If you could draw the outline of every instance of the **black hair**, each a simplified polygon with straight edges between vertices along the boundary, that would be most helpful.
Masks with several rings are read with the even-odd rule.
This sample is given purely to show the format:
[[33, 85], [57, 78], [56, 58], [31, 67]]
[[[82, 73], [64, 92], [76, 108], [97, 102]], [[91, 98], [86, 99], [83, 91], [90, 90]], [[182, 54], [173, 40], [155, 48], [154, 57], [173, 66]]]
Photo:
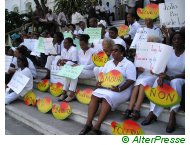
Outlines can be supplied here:
[[118, 33], [118, 29], [116, 27], [112, 27], [110, 28], [108, 29], [115, 32]]
[[74, 29], [75, 31], [76, 27], [74, 24], [68, 24], [67, 27], [72, 26]]
[[73, 43], [73, 39], [69, 37], [64, 39], [70, 41], [68, 42], [72, 44], [71, 45], [76, 47], [77, 46]]
[[28, 67], [28, 61], [26, 57], [22, 55], [23, 56], [20, 56], [16, 59], [18, 60], [19, 59], [23, 64], [24, 62], [24, 67]]
[[131, 13], [126, 14], [129, 15], [134, 18], [136, 18], [136, 14], [131, 12]]
[[98, 23], [98, 21], [96, 17], [93, 17], [89, 19], [90, 22], [91, 19], [95, 21], [95, 23]]
[[182, 37], [182, 38], [184, 42], [185, 45], [185, 34], [179, 31], [178, 32], [174, 32], [172, 35], [170, 41], [172, 45], [173, 37], [178, 34]]
[[79, 25], [82, 23], [86, 23], [83, 21], [79, 21]]
[[80, 34], [80, 41], [84, 41], [85, 43], [89, 43], [88, 42], [90, 38], [91, 37], [87, 34]]
[[18, 49], [19, 54], [20, 52], [22, 56], [28, 57], [29, 56], [29, 52], [26, 46], [22, 45], [16, 48], [17, 51]]
[[125, 47], [120, 44], [115, 44], [117, 47], [118, 45], [118, 47], [123, 54], [123, 57], [126, 57], [126, 54]]
[[57, 32], [54, 34], [58, 36], [57, 37], [61, 39], [61, 42], [64, 38], [63, 33], [59, 32]]

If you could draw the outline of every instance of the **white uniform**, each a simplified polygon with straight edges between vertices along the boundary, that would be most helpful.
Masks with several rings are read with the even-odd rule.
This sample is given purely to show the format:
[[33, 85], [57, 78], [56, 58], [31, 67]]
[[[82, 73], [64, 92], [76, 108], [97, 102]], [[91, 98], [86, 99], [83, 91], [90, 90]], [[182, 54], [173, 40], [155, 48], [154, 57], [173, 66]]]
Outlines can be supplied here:
[[[167, 64], [167, 75], [172, 76], [172, 75], [183, 74], [185, 71], [185, 52], [178, 57], [175, 55], [175, 51], [173, 51], [173, 53], [169, 60]], [[174, 89], [175, 89], [180, 97], [182, 96], [182, 86], [185, 82], [185, 79], [177, 78], [175, 79], [174, 79], [170, 81], [164, 81], [164, 83], [168, 84]], [[152, 112], [158, 117], [161, 113], [163, 111], [163, 107], [161, 107], [151, 102], [150, 103], [150, 111], [154, 111]], [[178, 108], [179, 110], [180, 104], [178, 104], [171, 107], [170, 111], [172, 111], [172, 110], [176, 112], [177, 112]], [[154, 87], [158, 86], [157, 81], [158, 80], [156, 80], [153, 86]]]
[[[36, 69], [32, 61], [28, 58], [27, 57], [28, 65], [29, 70], [30, 69], [33, 76], [35, 78], [37, 74]], [[15, 57], [14, 56], [12, 64], [16, 65], [15, 66], [15, 69], [19, 68], [18, 67], [17, 62], [17, 58]]]
[[119, 44], [123, 46], [125, 49], [126, 51], [126, 45], [125, 41], [118, 36], [116, 39], [111, 39], [113, 40], [115, 44]]
[[[132, 85], [125, 90], [121, 92], [115, 92], [107, 89], [101, 88], [96, 89], [93, 93], [94, 96], [101, 98], [105, 98], [109, 104], [111, 106], [112, 110], [116, 110], [114, 109], [123, 102], [124, 102], [130, 98], [131, 93], [133, 85]], [[121, 72], [125, 79], [121, 84], [120, 86], [122, 86], [125, 81], [128, 80], [136, 80], [136, 69], [133, 63], [125, 58], [116, 66], [115, 65], [113, 61], [115, 60], [111, 60], [106, 63], [102, 71], [102, 72], [107, 73], [112, 70], [115, 69]]]
[[8, 90], [10, 90], [10, 88], [7, 88], [7, 91], [5, 93], [5, 104], [9, 104], [13, 101], [17, 99], [21, 96], [23, 97], [26, 93], [33, 89], [33, 76], [30, 69], [26, 67], [26, 69], [25, 67], [22, 71], [21, 69], [17, 70], [20, 74], [21, 73], [29, 78], [29, 81], [24, 88], [20, 93], [21, 94], [17, 94], [14, 92], [9, 93]]
[[136, 33], [139, 28], [141, 28], [140, 24], [136, 21], [131, 25], [130, 23], [129, 27], [130, 31], [129, 29], [128, 35], [132, 36], [131, 37], [131, 39], [134, 39]]
[[[86, 79], [93, 78], [94, 76], [93, 69], [95, 65], [94, 64], [92, 61], [92, 54], [95, 54], [95, 52], [93, 48], [89, 48], [84, 54], [84, 51], [81, 49], [79, 50], [78, 55], [78, 64], [80, 65], [84, 65], [84, 67], [80, 75], [79, 74], [79, 78]], [[63, 89], [67, 91], [69, 90], [71, 91], [75, 91], [76, 89], [77, 84], [78, 82], [78, 78], [76, 79], [65, 78], [64, 88]]]

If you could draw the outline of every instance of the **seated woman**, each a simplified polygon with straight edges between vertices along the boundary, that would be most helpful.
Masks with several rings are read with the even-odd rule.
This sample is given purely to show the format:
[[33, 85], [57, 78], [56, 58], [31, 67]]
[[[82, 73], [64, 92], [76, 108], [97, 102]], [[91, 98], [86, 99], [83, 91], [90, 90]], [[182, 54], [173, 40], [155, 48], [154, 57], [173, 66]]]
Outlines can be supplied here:
[[[180, 97], [182, 96], [182, 87], [185, 82], [185, 37], [182, 33], [178, 32], [175, 32], [172, 39], [172, 45], [174, 49], [172, 54], [167, 64], [166, 71], [166, 72], [159, 74], [159, 77], [155, 82], [153, 86], [154, 87], [163, 85], [163, 83], [169, 84], [173, 89], [175, 89]], [[144, 125], [148, 125], [151, 124], [153, 120], [157, 120], [157, 118], [161, 113], [163, 110], [163, 108], [151, 102], [150, 105], [150, 111], [148, 115], [145, 120], [140, 124]], [[170, 133], [174, 131], [175, 130], [176, 120], [175, 114], [179, 108], [180, 107], [180, 103], [176, 105], [175, 104], [172, 108], [171, 106], [170, 113], [169, 122], [166, 129], [166, 132]]]
[[[133, 63], [126, 59], [125, 56], [125, 49], [122, 45], [118, 44], [115, 44], [112, 50], [112, 54], [113, 60], [108, 61], [105, 65], [102, 71], [103, 73], [107, 73], [112, 70], [115, 69], [119, 71], [123, 75], [125, 79], [124, 80], [119, 86], [115, 87], [113, 87], [110, 89], [102, 87], [100, 82], [97, 83], [97, 85], [98, 89], [95, 90], [91, 98], [91, 101], [88, 108], [88, 117], [86, 123], [86, 124], [82, 130], [79, 134], [82, 135], [86, 134], [90, 131], [92, 131], [88, 134], [101, 134], [100, 128], [102, 123], [108, 114], [111, 110], [115, 110], [117, 106], [129, 99], [131, 94], [132, 88], [132, 84], [135, 82], [136, 78], [136, 69]], [[101, 108], [97, 123], [93, 126], [92, 124], [93, 118], [94, 118], [97, 111], [100, 103], [101, 103]]]
[[[137, 79], [134, 85], [134, 87], [130, 98], [130, 102], [128, 108], [124, 113], [124, 116], [126, 119], [131, 118], [135, 120], [138, 120], [140, 117], [140, 109], [144, 99], [145, 94], [144, 93], [144, 87], [148, 85], [152, 87], [157, 77], [154, 75], [150, 73], [150, 70], [146, 70], [142, 67], [138, 67], [137, 70], [140, 74]], [[149, 36], [147, 40], [149, 42], [156, 42], [161, 43], [161, 38], [152, 36]], [[144, 73], [141, 73], [142, 71]]]
[[[111, 52], [114, 45], [114, 41], [111, 39], [106, 38], [104, 39], [103, 39], [102, 43], [103, 51], [105, 52], [109, 59], [110, 61], [112, 59]], [[94, 73], [97, 80], [99, 72], [102, 72], [100, 71], [104, 68], [102, 67], [94, 67]]]
[[21, 92], [20, 94], [15, 93], [14, 91], [9, 88], [6, 89], [5, 96], [5, 104], [9, 104], [20, 97], [20, 96], [22, 97], [31, 90], [33, 89], [33, 76], [30, 69], [29, 70], [28, 65], [29, 67], [27, 59], [25, 56], [19, 56], [17, 59], [18, 68], [17, 72], [21, 73], [30, 79], [24, 88]]
[[[81, 49], [78, 52], [78, 64], [72, 64], [72, 66], [81, 65], [85, 66], [84, 67], [80, 75], [79, 74], [79, 78], [86, 79], [88, 79], [94, 77], [94, 75], [93, 71], [94, 65], [92, 61], [92, 55], [96, 53], [95, 52], [93, 48], [89, 48], [88, 42], [90, 37], [88, 36], [90, 35], [82, 34], [80, 36], [80, 45]], [[63, 100], [67, 102], [69, 102], [75, 99], [75, 92], [78, 81], [78, 78], [76, 79], [65, 78], [64, 83], [64, 90], [62, 95], [59, 99], [59, 101], [61, 101]], [[68, 90], [71, 91], [70, 95], [64, 100], [64, 99], [67, 94], [66, 93]]]

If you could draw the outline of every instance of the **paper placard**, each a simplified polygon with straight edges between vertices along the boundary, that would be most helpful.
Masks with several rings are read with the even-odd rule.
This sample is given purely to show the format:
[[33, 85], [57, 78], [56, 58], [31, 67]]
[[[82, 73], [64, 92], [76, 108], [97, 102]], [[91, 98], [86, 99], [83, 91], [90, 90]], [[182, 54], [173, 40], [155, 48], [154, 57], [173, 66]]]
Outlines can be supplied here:
[[59, 82], [54, 84], [52, 83], [51, 82], [50, 86], [49, 90], [52, 96], [57, 97], [61, 95], [63, 91], [63, 87], [62, 83]]
[[78, 38], [74, 38], [76, 39], [73, 39], [73, 43], [75, 44], [77, 49], [80, 50], [81, 49], [80, 46], [80, 40]]
[[131, 48], [135, 49], [140, 46], [142, 42], [147, 42], [148, 37], [151, 36], [160, 37], [160, 36], [159, 32], [152, 29], [146, 28], [139, 28], [137, 31], [135, 36], [130, 47]]
[[5, 59], [5, 72], [8, 72], [11, 62], [12, 64], [13, 56], [7, 56], [6, 54]]
[[108, 61], [108, 57], [104, 51], [101, 51], [96, 54], [93, 54], [92, 56], [92, 60], [95, 65], [99, 67], [104, 66], [107, 61]]
[[118, 123], [114, 121], [111, 123], [111, 128], [113, 136], [114, 135], [144, 135], [144, 132], [139, 124], [132, 120], [127, 120], [122, 123]]
[[120, 25], [118, 29], [118, 34], [120, 37], [123, 36], [127, 35], [129, 31], [129, 27], [125, 25]]
[[140, 47], [136, 49], [135, 63], [134, 61], [134, 63], [136, 67], [142, 67], [153, 71], [153, 73], [160, 74], [158, 73], [164, 72], [168, 61], [173, 51], [173, 48], [170, 46], [164, 44], [151, 42], [144, 42]]
[[20, 93], [24, 88], [26, 86], [30, 79], [24, 75], [23, 76], [22, 72], [20, 72], [16, 71], [11, 80], [8, 84], [7, 86], [13, 90], [16, 94], [20, 94]]
[[44, 92], [48, 90], [50, 85], [50, 84], [49, 80], [45, 79], [46, 80], [42, 80], [42, 81], [37, 83], [36, 85], [38, 90], [42, 92]]
[[36, 39], [24, 39], [24, 44], [30, 51], [34, 51], [36, 46], [38, 42], [38, 40]]
[[154, 19], [158, 17], [159, 15], [159, 9], [157, 4], [148, 4], [146, 7], [142, 8], [138, 8], [137, 11], [137, 15], [142, 19]]
[[65, 31], [64, 33], [63, 31], [64, 39], [66, 38], [70, 38], [68, 37], [73, 38], [73, 36], [71, 32], [69, 31], [70, 32]]
[[167, 28], [176, 27], [180, 27], [185, 26], [185, 0], [172, 0], [174, 1], [159, 4], [159, 11], [160, 23], [161, 25], [165, 25]]
[[40, 53], [45, 53], [45, 48], [44, 41], [43, 37], [39, 37], [37, 47], [37, 51]]
[[180, 98], [176, 90], [173, 89], [173, 88], [166, 84], [162, 84], [164, 85], [162, 87], [158, 86], [155, 88], [151, 88], [150, 86], [146, 86], [145, 89], [145, 93], [148, 99], [155, 104], [162, 107], [171, 107], [175, 105], [180, 103], [181, 97]]
[[25, 105], [30, 106], [30, 105], [35, 106], [36, 104], [36, 96], [34, 92], [33, 91], [29, 91], [28, 93], [24, 95], [23, 100]]
[[83, 65], [77, 66], [73, 66], [75, 67], [68, 65], [64, 65], [61, 69], [57, 74], [59, 76], [67, 77], [73, 79], [79, 78], [78, 77], [81, 73], [83, 69], [84, 66]]
[[37, 100], [37, 107], [38, 111], [43, 112], [41, 113], [46, 113], [50, 111], [52, 108], [52, 102], [51, 98], [47, 97], [43, 98], [41, 98]]
[[91, 88], [87, 88], [83, 90], [79, 90], [79, 88], [76, 92], [76, 97], [79, 102], [83, 104], [89, 104], [90, 103], [93, 90]]
[[53, 45], [53, 38], [43, 38], [44, 41], [45, 51], [46, 54], [53, 54], [53, 55], [57, 54], [55, 47]]
[[105, 74], [102, 72], [101, 71], [98, 75], [98, 81], [102, 83], [100, 84], [104, 87], [108, 88], [112, 88], [113, 86], [117, 86], [121, 84], [123, 82], [124, 78], [122, 74], [117, 70], [111, 70], [111, 71], [106, 74]]
[[87, 28], [84, 30], [84, 34], [88, 34], [90, 37], [89, 43], [93, 43], [96, 39], [97, 40], [101, 39], [101, 34], [102, 28]]

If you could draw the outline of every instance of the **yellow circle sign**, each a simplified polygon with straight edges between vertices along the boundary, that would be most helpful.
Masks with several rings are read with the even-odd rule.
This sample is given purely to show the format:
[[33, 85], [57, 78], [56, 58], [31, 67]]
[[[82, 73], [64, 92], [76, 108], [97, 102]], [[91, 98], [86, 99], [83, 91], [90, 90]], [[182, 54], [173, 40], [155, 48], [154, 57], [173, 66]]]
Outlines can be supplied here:
[[40, 112], [45, 113], [49, 112], [52, 108], [52, 102], [51, 98], [47, 97], [43, 98], [41, 98], [37, 100], [37, 108]]
[[127, 35], [129, 31], [129, 27], [125, 25], [120, 25], [118, 29], [118, 34], [120, 37], [123, 36]]
[[30, 105], [35, 106], [36, 104], [36, 96], [33, 91], [30, 91], [26, 94], [25, 94], [23, 98], [24, 102], [25, 105], [30, 106]]
[[99, 67], [104, 66], [107, 61], [108, 61], [108, 57], [104, 51], [101, 51], [96, 54], [93, 54], [92, 56], [92, 60], [95, 65]]
[[63, 85], [62, 84], [58, 82], [59, 83], [54, 84], [50, 84], [50, 89], [49, 89], [52, 96], [56, 97], [61, 95], [63, 91]]
[[89, 88], [82, 90], [77, 90], [76, 93], [76, 97], [79, 102], [83, 104], [89, 104], [91, 100], [91, 97], [93, 90]]
[[37, 89], [40, 91], [44, 92], [48, 90], [50, 85], [50, 84], [49, 80], [42, 80], [41, 82], [37, 83]]

